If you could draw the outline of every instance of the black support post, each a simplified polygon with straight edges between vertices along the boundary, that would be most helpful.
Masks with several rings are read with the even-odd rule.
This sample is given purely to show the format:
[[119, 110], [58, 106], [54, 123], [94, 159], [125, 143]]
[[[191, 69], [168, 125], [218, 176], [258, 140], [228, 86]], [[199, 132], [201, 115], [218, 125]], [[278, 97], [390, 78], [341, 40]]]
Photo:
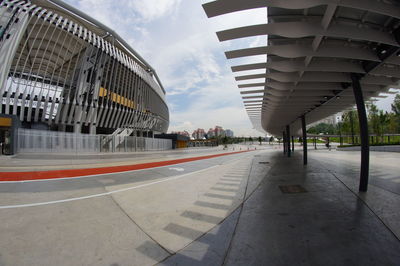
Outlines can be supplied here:
[[291, 157], [290, 141], [290, 127], [288, 124], [286, 127], [287, 146], [287, 156], [290, 157]]
[[284, 156], [286, 153], [286, 136], [284, 130], [282, 133], [282, 138], [283, 150]]
[[307, 157], [307, 140], [306, 125], [305, 116], [304, 114], [301, 118], [302, 124], [302, 131], [303, 149], [303, 164], [306, 165], [307, 165], [308, 158]]
[[359, 76], [355, 74], [351, 75], [353, 91], [356, 102], [359, 120], [360, 133], [361, 149], [361, 161], [360, 178], [359, 191], [366, 192], [368, 187], [369, 167], [369, 145], [368, 128], [368, 124], [366, 112], [363, 95], [361, 87], [359, 80]]
[[291, 136], [292, 146], [292, 152], [294, 152], [294, 136]]

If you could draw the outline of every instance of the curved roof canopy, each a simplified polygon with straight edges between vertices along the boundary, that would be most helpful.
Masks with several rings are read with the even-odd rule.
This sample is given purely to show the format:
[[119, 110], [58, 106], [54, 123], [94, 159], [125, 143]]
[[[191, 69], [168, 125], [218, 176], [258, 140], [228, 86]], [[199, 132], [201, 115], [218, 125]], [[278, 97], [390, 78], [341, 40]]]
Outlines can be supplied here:
[[[306, 115], [308, 124], [314, 122], [353, 106], [355, 102], [352, 89], [352, 77], [359, 78], [365, 100], [380, 96], [391, 88], [398, 86], [400, 75], [400, 2], [393, 0], [220, 0], [204, 4], [203, 7], [208, 17], [212, 17], [239, 11], [257, 8], [268, 8], [268, 23], [237, 28], [216, 32], [220, 42], [241, 38], [264, 35], [268, 35], [268, 45], [225, 52], [227, 59], [266, 54], [266, 61], [231, 67], [237, 75], [235, 79], [241, 83], [238, 87], [243, 89], [242, 94], [246, 109], [254, 125], [274, 135], [280, 135], [286, 125], [291, 125], [294, 133], [298, 133], [301, 128], [300, 116]], [[259, 70], [258, 74], [244, 75], [240, 72], [249, 70]], [[254, 82], [253, 79], [265, 78], [265, 82]]]

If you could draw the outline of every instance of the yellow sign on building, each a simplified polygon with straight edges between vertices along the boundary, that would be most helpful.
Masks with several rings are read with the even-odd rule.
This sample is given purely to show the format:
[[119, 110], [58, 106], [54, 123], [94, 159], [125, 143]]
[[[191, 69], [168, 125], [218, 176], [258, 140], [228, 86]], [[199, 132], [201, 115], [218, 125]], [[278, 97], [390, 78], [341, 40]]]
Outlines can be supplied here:
[[8, 118], [0, 117], [0, 126], [5, 127], [11, 127], [12, 123], [12, 119], [10, 118]]

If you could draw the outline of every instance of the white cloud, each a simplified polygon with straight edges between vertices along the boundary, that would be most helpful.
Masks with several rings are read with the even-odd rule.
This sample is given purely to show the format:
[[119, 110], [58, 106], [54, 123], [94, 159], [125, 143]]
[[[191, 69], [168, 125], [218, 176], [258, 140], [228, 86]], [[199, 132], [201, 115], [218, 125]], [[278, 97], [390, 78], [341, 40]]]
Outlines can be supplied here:
[[[231, 65], [265, 62], [265, 56], [258, 56], [229, 60], [225, 58], [224, 51], [238, 49], [251, 46], [261, 46], [266, 44], [266, 37], [257, 37], [219, 43], [215, 31], [253, 24], [266, 23], [266, 10], [252, 11], [249, 17], [249, 11], [239, 12], [238, 14], [208, 19], [202, 9], [200, 1], [160, 0], [122, 0], [118, 1], [102, 0], [66, 0], [77, 3], [77, 7], [113, 29], [118, 33], [155, 68], [168, 94], [171, 122], [170, 130], [192, 130], [199, 127], [206, 129], [218, 125], [234, 130], [236, 135], [260, 135], [254, 130], [244, 109], [237, 84], [234, 80], [235, 75], [230, 72]], [[182, 102], [192, 98], [192, 102]]]
[[[226, 129], [232, 129], [236, 136], [257, 136], [263, 134], [253, 129], [249, 120], [243, 108], [244, 107], [224, 107], [220, 108], [206, 110], [194, 110], [192, 109], [187, 112], [178, 113], [174, 115], [169, 131], [177, 131], [188, 130], [190, 133], [194, 130], [198, 128], [202, 128], [206, 130], [206, 131], [210, 128], [214, 128], [215, 125], [219, 125], [224, 127]], [[175, 123], [174, 121], [180, 121]]]
[[[391, 106], [391, 105], [393, 102], [396, 95], [397, 94], [381, 94], [387, 96], [387, 98], [382, 98], [375, 102], [375, 103], [379, 109], [383, 109], [385, 111], [390, 112], [392, 111]], [[395, 89], [397, 90], [392, 89], [391, 91], [397, 92], [399, 95], [400, 91], [400, 90]]]
[[[191, 131], [199, 127], [206, 130], [217, 125], [234, 130], [236, 136], [242, 136], [240, 135], [248, 136], [250, 135], [257, 136], [261, 133], [252, 129], [252, 126], [243, 107], [238, 90], [235, 89], [236, 85], [228, 72], [226, 75], [215, 78], [215, 81], [194, 91], [195, 101], [191, 102], [190, 106], [183, 112], [177, 112], [171, 113], [171, 123], [170, 130], [172, 131], [182, 130], [186, 125], [186, 129]], [[190, 120], [192, 127], [189, 127], [188, 123]]]
[[147, 0], [139, 1], [129, 1], [128, 7], [132, 8], [139, 13], [141, 18], [147, 22], [156, 19], [160, 18], [167, 15], [170, 15], [178, 10], [180, 5], [181, 0]]

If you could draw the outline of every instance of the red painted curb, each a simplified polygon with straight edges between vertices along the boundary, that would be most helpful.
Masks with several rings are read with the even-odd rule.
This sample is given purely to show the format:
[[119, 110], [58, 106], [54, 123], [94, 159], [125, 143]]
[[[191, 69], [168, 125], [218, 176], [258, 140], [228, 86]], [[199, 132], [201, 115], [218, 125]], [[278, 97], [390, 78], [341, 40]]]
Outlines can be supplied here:
[[45, 171], [21, 172], [0, 172], [0, 182], [5, 181], [27, 181], [31, 180], [52, 179], [75, 177], [112, 173], [124, 172], [129, 171], [145, 169], [151, 168], [171, 165], [188, 162], [218, 157], [246, 152], [249, 151], [237, 151], [239, 152], [234, 152], [211, 155], [171, 160], [138, 164], [130, 165], [116, 166], [96, 168], [76, 169], [51, 170]]

